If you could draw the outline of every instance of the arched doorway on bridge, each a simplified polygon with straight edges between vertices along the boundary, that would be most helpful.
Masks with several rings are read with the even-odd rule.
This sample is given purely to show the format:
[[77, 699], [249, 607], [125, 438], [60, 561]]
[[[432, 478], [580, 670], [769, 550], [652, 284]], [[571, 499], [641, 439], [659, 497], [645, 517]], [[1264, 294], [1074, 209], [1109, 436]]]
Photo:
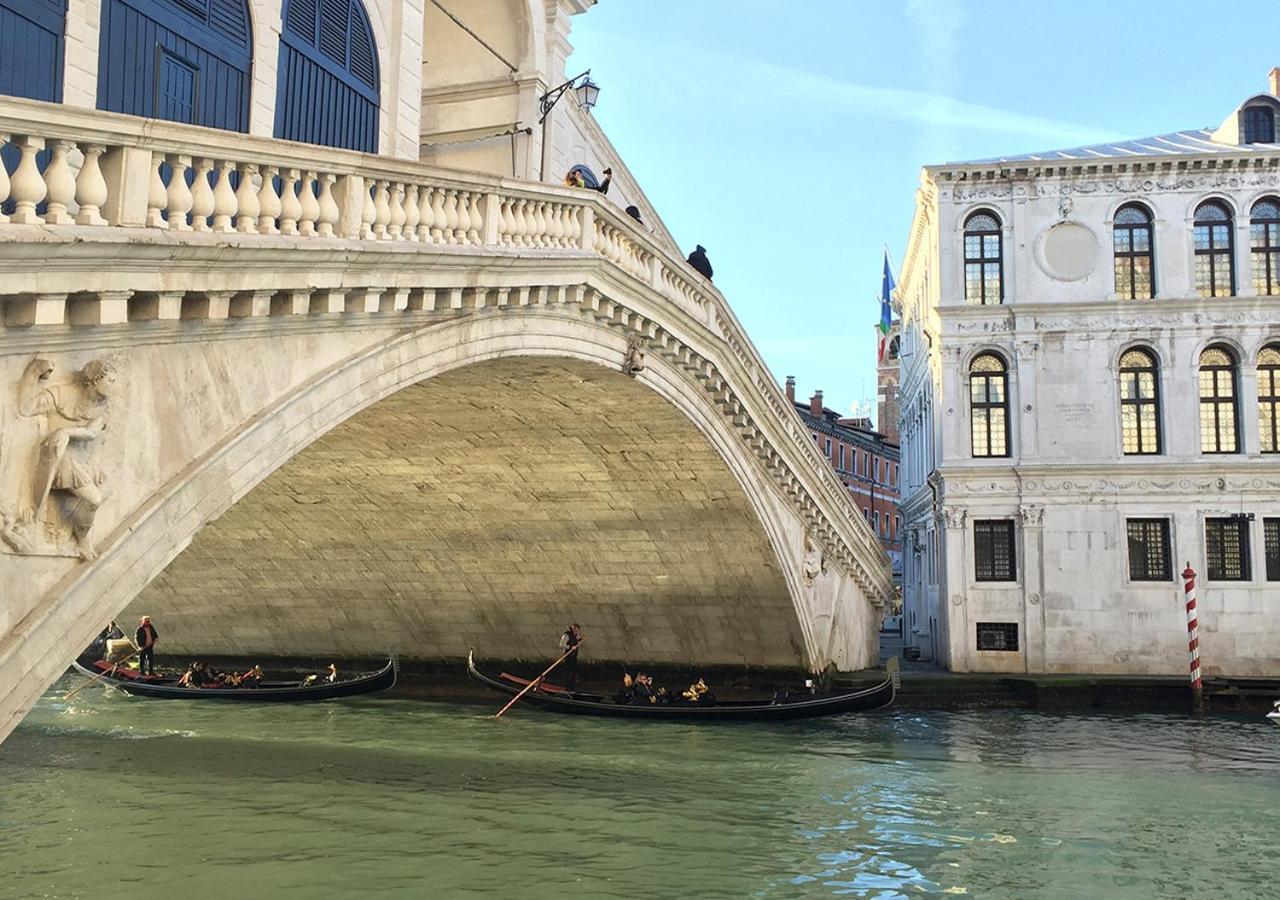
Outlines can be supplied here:
[[66, 0], [0, 0], [0, 94], [50, 102], [60, 102], [62, 98], [64, 47], [64, 26], [67, 7]]
[[361, 0], [284, 0], [274, 136], [285, 139], [374, 153], [378, 151], [380, 92], [378, 52], [367, 12]]
[[104, 110], [247, 133], [252, 61], [252, 39], [249, 12], [245, 0], [102, 0], [97, 107]]
[[145, 612], [163, 623], [170, 652], [373, 656], [392, 650], [412, 659], [462, 659], [470, 646], [491, 657], [541, 659], [553, 654], [560, 631], [575, 619], [585, 625], [594, 659], [794, 666], [803, 662], [803, 640], [793, 600], [770, 539], [737, 478], [705, 435], [668, 399], [617, 370], [562, 357], [508, 357], [467, 364], [401, 390], [354, 415], [293, 457], [205, 529], [131, 605], [129, 615]]

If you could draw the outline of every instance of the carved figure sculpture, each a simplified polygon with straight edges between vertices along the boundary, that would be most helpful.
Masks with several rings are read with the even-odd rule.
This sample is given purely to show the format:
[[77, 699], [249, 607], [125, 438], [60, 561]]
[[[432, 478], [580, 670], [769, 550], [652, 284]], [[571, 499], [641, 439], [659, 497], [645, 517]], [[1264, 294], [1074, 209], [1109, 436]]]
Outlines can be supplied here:
[[49, 381], [55, 367], [46, 360], [37, 357], [26, 367], [19, 389], [19, 412], [27, 417], [44, 416], [49, 420], [49, 430], [39, 444], [31, 484], [30, 506], [20, 513], [25, 522], [38, 522], [60, 514], [68, 525], [82, 559], [93, 560], [97, 555], [89, 539], [97, 511], [108, 496], [103, 473], [92, 462], [92, 444], [102, 433], [107, 424], [108, 401], [116, 375], [115, 367], [106, 360], [91, 360], [67, 382], [54, 385]]
[[629, 340], [622, 371], [633, 378], [645, 369], [645, 351], [642, 339], [638, 336], [634, 336]]
[[825, 564], [823, 548], [811, 533], [806, 533], [805, 540], [805, 550], [802, 562], [802, 575], [806, 586], [811, 586], [814, 582], [825, 570]]

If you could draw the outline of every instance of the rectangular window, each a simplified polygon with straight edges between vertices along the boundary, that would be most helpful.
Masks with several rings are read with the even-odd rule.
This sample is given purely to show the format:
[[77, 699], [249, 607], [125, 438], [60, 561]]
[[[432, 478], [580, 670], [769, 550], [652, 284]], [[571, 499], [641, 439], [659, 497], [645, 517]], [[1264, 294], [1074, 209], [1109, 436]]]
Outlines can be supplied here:
[[1016, 580], [1016, 556], [1014, 540], [1015, 527], [1013, 520], [974, 520], [975, 580], [987, 582], [1011, 582]]
[[1131, 581], [1171, 581], [1173, 577], [1171, 557], [1169, 519], [1127, 519], [1127, 530], [1129, 565], [1129, 576]]
[[844, 471], [845, 469], [845, 446], [840, 443], [838, 452], [839, 456], [839, 470]]
[[898, 464], [893, 464], [892, 471], [892, 475], [890, 485], [895, 488], [898, 484], [898, 478], [899, 468]]
[[878, 510], [873, 513], [874, 529], [878, 534], [880, 531], [880, 514]]
[[1248, 581], [1252, 579], [1249, 540], [1249, 522], [1243, 515], [1225, 518], [1210, 518], [1205, 520], [1205, 545], [1207, 564], [1207, 578], [1212, 581]]
[[893, 536], [900, 536], [901, 526], [901, 515], [895, 515], [894, 519], [894, 523]]
[[869, 524], [871, 521], [871, 513], [869, 508], [864, 508], [863, 513], [864, 511], [864, 517]]
[[978, 622], [977, 627], [977, 651], [1015, 651], [1019, 650], [1018, 641], [1018, 625], [1014, 623], [990, 623]]
[[830, 438], [826, 438], [825, 441], [825, 453], [829, 459], [833, 458], [832, 446], [832, 442]]
[[1280, 581], [1280, 518], [1265, 518], [1263, 522], [1264, 528], [1264, 537], [1266, 580], [1271, 581]]
[[873, 480], [878, 483], [880, 480], [880, 459], [877, 457], [873, 459]]

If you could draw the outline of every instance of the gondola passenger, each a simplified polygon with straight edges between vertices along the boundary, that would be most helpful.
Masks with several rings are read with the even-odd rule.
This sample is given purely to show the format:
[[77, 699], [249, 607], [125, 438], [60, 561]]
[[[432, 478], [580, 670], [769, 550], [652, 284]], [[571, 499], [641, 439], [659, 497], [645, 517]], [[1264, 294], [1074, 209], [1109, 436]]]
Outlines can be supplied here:
[[629, 673], [624, 672], [622, 683], [622, 687], [614, 696], [615, 703], [626, 705], [632, 703], [634, 699], [634, 687], [635, 683], [632, 677]]
[[656, 704], [656, 695], [652, 686], [652, 677], [644, 673], [638, 673], [635, 680], [634, 697], [636, 703], [645, 704]]

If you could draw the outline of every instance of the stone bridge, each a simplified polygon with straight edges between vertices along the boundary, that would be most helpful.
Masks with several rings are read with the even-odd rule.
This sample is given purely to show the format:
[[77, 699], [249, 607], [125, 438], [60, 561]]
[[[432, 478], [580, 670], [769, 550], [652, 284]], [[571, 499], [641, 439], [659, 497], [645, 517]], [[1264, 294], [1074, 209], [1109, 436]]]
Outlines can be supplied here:
[[594, 193], [459, 172], [404, 161], [7, 98], [0, 101], [0, 139], [21, 161], [8, 180], [0, 166], [0, 383], [0, 738], [110, 618], [129, 608], [155, 616], [167, 652], [458, 659], [473, 645], [492, 657], [546, 659], [567, 620], [584, 624], [594, 660], [857, 668], [874, 664], [878, 617], [891, 589], [886, 558], [721, 295], [666, 244]]

